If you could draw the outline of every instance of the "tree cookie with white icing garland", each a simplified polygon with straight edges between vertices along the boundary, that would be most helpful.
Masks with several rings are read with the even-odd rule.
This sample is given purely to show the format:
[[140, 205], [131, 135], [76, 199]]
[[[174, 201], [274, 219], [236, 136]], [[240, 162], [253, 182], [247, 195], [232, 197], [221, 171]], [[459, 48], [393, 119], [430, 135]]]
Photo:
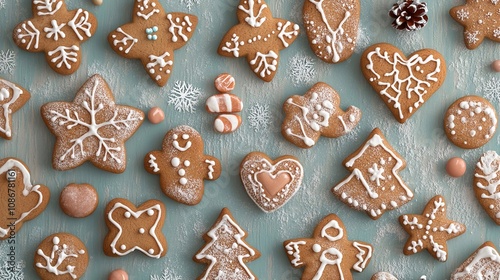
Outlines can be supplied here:
[[227, 279], [250, 280], [256, 280], [257, 278], [247, 266], [246, 263], [253, 261], [260, 257], [260, 252], [254, 248], [245, 240], [248, 234], [235, 220], [228, 208], [223, 208], [217, 219], [209, 231], [202, 237], [207, 244], [194, 255], [193, 260], [198, 263], [204, 264], [208, 266], [203, 273], [196, 279]]
[[16, 84], [8, 81], [4, 79], [0, 78], [0, 137], [8, 140], [12, 139], [13, 134], [12, 119], [12, 114], [19, 110], [30, 99], [31, 95], [27, 90]]
[[328, 0], [305, 0], [303, 8], [303, 19], [310, 46], [316, 56], [325, 62], [330, 63], [338, 63], [347, 59], [353, 54], [357, 40], [361, 6], [359, 0], [348, 0], [344, 1]]
[[188, 205], [195, 205], [199, 203], [203, 197], [204, 191], [204, 180], [217, 180], [221, 173], [221, 165], [217, 158], [204, 154], [204, 144], [201, 135], [194, 129], [185, 125], [171, 129], [164, 137], [161, 151], [153, 151], [147, 154], [144, 159], [144, 166], [147, 171], [152, 174], [160, 175], [160, 186], [165, 195], [178, 202]]
[[483, 244], [466, 260], [453, 272], [450, 279], [453, 280], [465, 280], [500, 279], [500, 255], [492, 242], [488, 241]]
[[71, 10], [67, 10], [65, 0], [32, 0], [32, 5], [33, 17], [22, 22], [14, 28], [13, 35], [13, 40], [18, 47], [29, 52], [44, 52], [47, 62], [52, 69], [60, 74], [66, 75], [74, 73], [79, 68], [81, 61], [81, 55], [80, 44], [86, 41], [95, 34], [97, 27], [97, 19], [93, 14], [83, 9]]
[[[28, 167], [21, 161], [15, 158], [5, 158], [0, 160], [0, 190], [3, 195], [0, 196], [0, 240], [14, 238], [25, 222], [34, 219], [44, 211], [50, 199], [50, 191], [46, 186], [32, 183], [31, 175]], [[13, 200], [15, 203], [15, 208], [12, 207]]]
[[118, 54], [123, 57], [131, 59], [140, 59], [145, 69], [151, 78], [159, 86], [164, 86], [167, 82], [173, 69], [174, 59], [174, 51], [184, 46], [190, 39], [193, 35], [199, 19], [195, 15], [174, 12], [170, 13], [165, 12], [159, 0], [135, 0], [132, 16], [132, 22], [119, 27], [108, 35], [108, 41], [113, 50]]
[[279, 58], [279, 52], [292, 44], [298, 36], [300, 28], [298, 24], [279, 18], [274, 18], [269, 7], [264, 0], [240, 0], [237, 10], [237, 15], [239, 23], [231, 28], [222, 39], [218, 48], [218, 55], [237, 58], [242, 57], [246, 57], [248, 64], [255, 74], [259, 78], [266, 82], [270, 82], [274, 77], [278, 68]]
[[490, 141], [495, 134], [498, 122], [495, 107], [487, 100], [479, 96], [470, 95], [458, 99], [449, 107], [445, 114], [444, 121], [444, 130], [449, 140], [458, 147], [466, 149], [473, 149], [481, 147]]
[[144, 119], [144, 113], [136, 108], [116, 104], [111, 90], [105, 80], [99, 75], [94, 75], [86, 81], [77, 93], [73, 102], [55, 102], [44, 104], [41, 108], [41, 115], [48, 128], [56, 137], [52, 164], [54, 169], [63, 171], [75, 168], [88, 161], [103, 170], [115, 173], [124, 173], [126, 166], [126, 156], [125, 141], [129, 139], [141, 125]]
[[488, 151], [483, 154], [476, 165], [474, 173], [473, 186], [476, 197], [483, 208], [491, 218], [497, 225], [500, 225], [500, 156], [494, 151]]
[[351, 269], [361, 273], [368, 265], [373, 255], [373, 248], [370, 244], [360, 241], [354, 241], [348, 240], [346, 229], [341, 219], [336, 214], [330, 214], [321, 220], [315, 229], [312, 238], [299, 238], [285, 241], [283, 245], [291, 265], [295, 268], [305, 267], [302, 275], [302, 279], [312, 279], [321, 280], [336, 279], [353, 280]]
[[82, 241], [77, 237], [68, 233], [56, 233], [45, 238], [39, 245], [35, 253], [34, 262], [34, 267], [39, 277], [43, 280], [76, 280], [81, 278], [87, 269], [89, 258], [88, 250]]
[[422, 49], [411, 54], [407, 57], [403, 52], [393, 45], [386, 43], [380, 43], [368, 47], [361, 56], [361, 69], [364, 76], [369, 83], [390, 110], [398, 122], [403, 123], [415, 113], [440, 87], [444, 81], [446, 76], [446, 64], [443, 56], [435, 50], [431, 49]]
[[295, 95], [289, 98], [284, 102], [283, 107], [285, 114], [285, 118], [282, 124], [281, 132], [285, 139], [297, 146], [303, 148], [310, 148], [316, 144], [320, 136], [331, 138], [336, 138], [346, 134], [356, 127], [360, 120], [362, 115], [361, 111], [357, 107], [351, 106], [344, 112], [340, 107], [340, 96], [334, 89], [327, 84], [321, 82], [315, 84], [304, 96]]
[[135, 251], [139, 251], [149, 257], [157, 259], [166, 255], [168, 247], [166, 239], [162, 232], [162, 228], [166, 217], [166, 209], [164, 204], [158, 200], [149, 200], [137, 207], [128, 200], [121, 198], [117, 198], [110, 201], [105, 208], [105, 221], [109, 231], [104, 239], [103, 248], [105, 255], [113, 257], [119, 257], [127, 255]]
[[282, 156], [274, 160], [270, 159], [266, 154], [259, 152], [251, 152], [242, 161], [240, 167], [240, 178], [247, 193], [250, 197], [264, 212], [269, 213], [278, 209], [288, 202], [294, 195], [300, 189], [303, 177], [303, 168], [298, 159], [292, 156]]
[[370, 134], [362, 146], [343, 161], [343, 165], [352, 173], [332, 188], [332, 193], [343, 202], [349, 206], [357, 210], [366, 212], [370, 218], [375, 220], [381, 217], [386, 211], [395, 209], [407, 203], [413, 199], [413, 193], [400, 176], [399, 173], [406, 167], [406, 163], [404, 159], [386, 140], [380, 129], [375, 128]]
[[435, 258], [444, 263], [448, 258], [447, 241], [460, 235], [465, 233], [466, 229], [465, 225], [448, 219], [446, 215], [447, 206], [444, 197], [437, 195], [430, 200], [425, 207], [421, 215], [415, 214], [400, 215], [399, 221], [404, 230], [410, 235], [403, 249], [404, 255], [411, 255], [419, 252], [425, 249]]

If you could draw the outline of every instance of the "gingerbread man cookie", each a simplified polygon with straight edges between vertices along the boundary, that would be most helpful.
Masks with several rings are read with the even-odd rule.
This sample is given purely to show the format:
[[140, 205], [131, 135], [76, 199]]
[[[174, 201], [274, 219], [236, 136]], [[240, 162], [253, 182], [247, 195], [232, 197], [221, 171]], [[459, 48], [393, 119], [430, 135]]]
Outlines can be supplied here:
[[114, 51], [125, 58], [134, 59], [140, 59], [145, 69], [151, 78], [159, 86], [164, 86], [170, 77], [174, 61], [174, 51], [182, 47], [189, 41], [193, 34], [198, 22], [197, 16], [183, 13], [166, 13], [158, 0], [134, 0], [133, 18], [132, 22], [119, 27], [108, 35], [108, 41]]
[[30, 93], [25, 89], [16, 84], [0, 78], [0, 137], [10, 140], [12, 137], [13, 130], [12, 127], [12, 114], [19, 110], [31, 97]]
[[283, 19], [273, 18], [271, 11], [264, 0], [240, 0], [237, 12], [239, 23], [228, 31], [220, 43], [218, 50], [219, 55], [238, 58], [241, 57], [246, 57], [249, 65], [258, 78], [269, 83], [274, 77], [278, 68], [279, 58], [279, 51], [289, 47], [299, 35], [299, 25]]
[[163, 192], [170, 198], [181, 203], [188, 205], [196, 205], [201, 201], [204, 191], [204, 180], [214, 180], [218, 179], [221, 173], [221, 167], [219, 159], [203, 154], [204, 144], [201, 135], [194, 129], [188, 126], [179, 126], [168, 131], [164, 138], [161, 151], [152, 151], [145, 156], [144, 163], [144, 167], [149, 173], [160, 175], [160, 185]]
[[453, 280], [475, 280], [500, 279], [500, 255], [493, 243], [488, 241], [482, 245], [461, 265], [453, 272], [450, 279]]
[[93, 36], [97, 28], [97, 20], [95, 16], [86, 10], [80, 9], [67, 11], [65, 0], [32, 0], [32, 8], [34, 17], [24, 21], [14, 28], [13, 35], [14, 42], [21, 48], [30, 52], [44, 52], [47, 62], [52, 69], [58, 73], [66, 75], [74, 73], [79, 67], [81, 62], [80, 44]]
[[31, 182], [31, 175], [27, 166], [20, 160], [13, 158], [5, 158], [0, 160], [0, 190], [4, 195], [0, 195], [0, 240], [14, 237], [21, 228], [25, 222], [34, 219], [44, 211], [49, 201], [50, 195], [49, 189], [43, 185], [33, 185]]
[[474, 173], [473, 187], [475, 192], [476, 197], [483, 208], [491, 218], [498, 225], [500, 225], [500, 156], [494, 151], [488, 151], [483, 154], [476, 165]]
[[296, 268], [305, 267], [304, 271], [302, 275], [302, 279], [313, 279], [317, 280], [338, 279], [353, 279], [351, 269], [361, 273], [370, 262], [373, 254], [373, 248], [370, 244], [359, 241], [348, 241], [346, 228], [340, 218], [334, 214], [331, 214], [322, 219], [315, 229], [312, 238], [299, 238], [285, 241], [283, 245], [292, 266]]
[[126, 199], [120, 198], [116, 198], [108, 203], [105, 210], [105, 220], [109, 231], [105, 237], [103, 246], [104, 252], [107, 256], [118, 257], [127, 255], [137, 250], [152, 258], [159, 258], [165, 256], [167, 252], [167, 243], [165, 237], [162, 232], [162, 228], [166, 217], [166, 210], [164, 205], [161, 201], [155, 200], [148, 200], [138, 207]]
[[320, 136], [324, 136], [330, 138], [337, 138], [351, 131], [359, 122], [361, 118], [361, 112], [358, 108], [351, 106], [344, 112], [340, 107], [340, 96], [334, 89], [327, 84], [321, 82], [316, 84], [303, 96], [294, 95], [286, 100], [283, 106], [283, 109], [286, 115], [281, 128], [282, 135], [289, 141], [299, 147], [304, 148], [309, 148], [315, 145]]

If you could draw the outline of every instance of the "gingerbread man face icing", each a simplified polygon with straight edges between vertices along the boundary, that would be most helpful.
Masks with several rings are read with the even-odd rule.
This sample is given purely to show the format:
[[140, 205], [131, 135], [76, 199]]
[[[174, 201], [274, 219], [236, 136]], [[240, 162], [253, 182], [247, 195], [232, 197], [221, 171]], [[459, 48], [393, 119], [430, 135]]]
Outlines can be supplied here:
[[188, 205], [196, 205], [201, 201], [204, 191], [204, 180], [216, 180], [220, 176], [221, 170], [219, 159], [203, 154], [204, 144], [201, 135], [194, 129], [188, 126], [180, 126], [171, 130], [165, 135], [161, 151], [153, 151], [147, 154], [144, 160], [144, 167], [149, 173], [160, 175], [160, 185], [163, 192], [170, 198], [181, 203]]
[[493, 243], [488, 241], [482, 245], [459, 267], [453, 272], [450, 279], [453, 280], [475, 280], [500, 279], [500, 255], [496, 249]]
[[158, 0], [135, 0], [133, 12], [133, 17], [132, 22], [124, 25], [109, 34], [108, 41], [114, 51], [125, 58], [134, 59], [140, 59], [145, 69], [153, 81], [154, 81], [160, 86], [164, 86], [167, 82], [173, 69], [174, 57], [174, 51], [184, 46], [192, 36], [198, 23], [197, 17], [193, 15], [181, 13], [166, 13]]
[[295, 95], [286, 100], [283, 106], [286, 116], [281, 129], [282, 135], [289, 141], [299, 147], [304, 148], [310, 148], [315, 145], [320, 136], [324, 136], [330, 138], [336, 138], [346, 134], [354, 128], [359, 122], [361, 118], [361, 112], [358, 108], [351, 106], [344, 112], [340, 107], [340, 98], [338, 93], [331, 87], [324, 83], [317, 83], [303, 96]]
[[12, 137], [13, 132], [12, 125], [12, 114], [19, 110], [31, 97], [30, 93], [26, 90], [18, 85], [8, 81], [0, 78], [0, 137], [10, 140]]
[[279, 51], [286, 48], [295, 41], [299, 33], [299, 25], [293, 23], [289, 21], [277, 18], [273, 18], [271, 11], [264, 0], [240, 0], [237, 10], [237, 15], [239, 24], [231, 28], [226, 34], [220, 43], [218, 50], [219, 55], [238, 58], [241, 57], [246, 57], [249, 65], [255, 74], [261, 79], [269, 83], [274, 77], [278, 68], [279, 56]]
[[351, 241], [347, 239], [347, 232], [343, 223], [338, 216], [331, 214], [323, 219], [315, 228], [312, 238], [299, 238], [285, 241], [283, 245], [292, 266], [296, 268], [305, 267], [304, 271], [302, 275], [302, 279], [313, 279], [317, 280], [338, 279], [353, 280], [351, 269], [361, 273], [370, 262], [373, 252], [373, 248], [370, 244], [359, 241]]
[[21, 48], [30, 52], [44, 52], [47, 62], [52, 69], [58, 73], [66, 75], [74, 73], [79, 67], [81, 61], [80, 44], [90, 38], [96, 32], [97, 26], [97, 20], [94, 15], [85, 10], [81, 9], [67, 11], [65, 0], [32, 0], [32, 8], [34, 17], [21, 23], [13, 29], [13, 41]]
[[162, 228], [166, 217], [166, 210], [164, 205], [161, 201], [155, 200], [149, 200], [138, 207], [126, 199], [117, 198], [110, 201], [106, 207], [105, 214], [105, 220], [109, 231], [104, 240], [103, 248], [106, 255], [116, 257], [124, 256], [137, 250], [152, 258], [159, 258], [165, 256], [167, 252], [167, 243], [165, 237], [162, 232]]

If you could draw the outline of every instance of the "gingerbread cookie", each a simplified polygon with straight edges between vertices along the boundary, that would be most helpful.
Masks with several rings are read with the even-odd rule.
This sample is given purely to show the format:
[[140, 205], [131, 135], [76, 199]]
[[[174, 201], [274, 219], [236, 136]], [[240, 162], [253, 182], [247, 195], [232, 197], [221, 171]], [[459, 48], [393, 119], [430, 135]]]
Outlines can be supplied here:
[[333, 0], [305, 0], [303, 8], [303, 16], [304, 24], [311, 48], [317, 57], [328, 63], [336, 63], [341, 62], [347, 59], [353, 54], [356, 44], [358, 36], [358, 29], [360, 17], [360, 10], [361, 6], [359, 0], [349, 0], [340, 2]]
[[494, 107], [490, 102], [483, 98], [478, 96], [470, 95], [458, 99], [450, 106], [445, 114], [444, 123], [445, 133], [450, 141], [457, 146], [466, 149], [474, 149], [483, 146], [492, 139], [496, 131], [497, 125], [497, 115]]
[[361, 58], [361, 68], [363, 75], [377, 93], [386, 104], [398, 122], [403, 123], [409, 118], [437, 91], [444, 81], [446, 76], [446, 65], [443, 56], [435, 50], [429, 49], [422, 49], [411, 54], [408, 58], [396, 47], [387, 43], [380, 43], [371, 46], [364, 51]]
[[79, 67], [81, 62], [80, 44], [89, 39], [96, 32], [97, 26], [97, 19], [93, 14], [83, 9], [71, 10], [67, 10], [65, 0], [32, 0], [32, 8], [34, 17], [24, 21], [15, 27], [13, 33], [13, 41], [21, 48], [30, 52], [44, 52], [47, 62], [52, 69], [60, 74], [66, 75], [74, 73]]
[[296, 268], [305, 267], [304, 271], [302, 275], [302, 279], [314, 279], [318, 280], [335, 279], [353, 279], [351, 269], [361, 273], [370, 262], [373, 252], [373, 248], [370, 244], [359, 241], [348, 241], [346, 228], [340, 218], [333, 214], [331, 214], [322, 219], [315, 229], [312, 238], [299, 238], [285, 241], [283, 245], [292, 266]]
[[195, 262], [208, 265], [205, 272], [196, 279], [235, 279], [244, 280], [257, 279], [253, 273], [246, 265], [246, 263], [253, 261], [260, 257], [260, 252], [256, 249], [249, 245], [246, 241], [247, 232], [242, 229], [236, 222], [229, 209], [224, 208], [211, 228], [203, 237], [204, 240], [207, 244], [194, 255], [193, 259]]
[[303, 168], [298, 159], [292, 156], [282, 156], [274, 160], [270, 159], [266, 154], [259, 152], [252, 152], [247, 155], [240, 164], [240, 177], [248, 195], [264, 212], [269, 213], [278, 209], [288, 202], [294, 195], [300, 189], [303, 177]]
[[283, 109], [286, 115], [281, 128], [282, 135], [290, 142], [301, 148], [309, 148], [315, 145], [320, 136], [331, 138], [337, 138], [349, 132], [359, 123], [362, 113], [358, 108], [351, 106], [344, 112], [340, 107], [340, 96], [334, 89], [327, 84], [322, 82], [316, 84], [303, 96], [295, 95], [287, 99], [283, 105]]
[[500, 255], [493, 243], [488, 241], [482, 245], [459, 267], [453, 272], [451, 276], [451, 280], [465, 280], [500, 279]]
[[274, 77], [278, 68], [279, 56], [279, 51], [289, 47], [299, 35], [299, 25], [283, 19], [273, 18], [271, 11], [264, 0], [240, 0], [238, 7], [237, 14], [239, 24], [231, 28], [226, 34], [220, 43], [218, 50], [219, 55], [238, 58], [241, 57], [246, 57], [249, 65], [257, 77], [266, 82], [270, 82]]
[[378, 272], [372, 276], [371, 279], [372, 280], [399, 280], [396, 277], [391, 274], [387, 272]]
[[165, 205], [160, 200], [149, 200], [137, 207], [128, 200], [121, 198], [116, 198], [109, 202], [105, 209], [105, 221], [109, 230], [104, 240], [103, 247], [104, 252], [107, 256], [118, 257], [124, 256], [137, 250], [152, 258], [159, 258], [165, 256], [168, 248], [166, 240], [162, 230], [166, 215]]
[[159, 86], [164, 86], [170, 77], [174, 61], [174, 51], [182, 47], [189, 41], [193, 34], [198, 22], [197, 16], [183, 13], [166, 13], [158, 0], [135, 0], [132, 16], [132, 22], [119, 27], [108, 35], [108, 41], [114, 51], [125, 58], [134, 59], [140, 59], [145, 69], [151, 78]]
[[204, 147], [203, 140], [200, 134], [194, 129], [188, 126], [179, 126], [168, 131], [164, 138], [161, 151], [153, 151], [147, 154], [144, 159], [144, 167], [149, 173], [160, 175], [160, 185], [163, 192], [170, 198], [181, 203], [188, 205], [196, 205], [201, 201], [204, 191], [204, 180], [214, 180], [218, 179], [221, 173], [221, 166], [218, 159], [203, 153]]
[[464, 5], [453, 7], [449, 12], [452, 18], [465, 28], [463, 28], [464, 42], [466, 47], [472, 50], [476, 48], [481, 44], [485, 37], [496, 42], [500, 42], [500, 26], [498, 23], [498, 18], [495, 16], [500, 8], [500, 2], [496, 0], [466, 0], [466, 4]]
[[11, 237], [15, 238], [16, 233], [19, 231], [25, 222], [34, 219], [44, 211], [50, 199], [50, 191], [45, 185], [33, 185], [31, 182], [31, 175], [27, 166], [20, 160], [13, 158], [5, 158], [0, 160], [0, 190], [4, 194], [0, 196], [0, 241]]
[[448, 256], [447, 241], [464, 233], [466, 229], [465, 225], [448, 219], [446, 216], [446, 203], [443, 196], [437, 195], [430, 200], [425, 207], [421, 215], [412, 214], [399, 216], [399, 221], [404, 230], [410, 235], [403, 249], [403, 253], [406, 255], [414, 254], [426, 249], [433, 257], [442, 262], [446, 261]]
[[86, 217], [90, 215], [94, 212], [98, 205], [98, 194], [95, 188], [88, 184], [68, 184], [62, 191], [59, 198], [59, 203], [62, 210], [65, 214], [71, 217], [78, 218], [82, 218]]
[[31, 96], [29, 92], [25, 89], [16, 84], [0, 78], [0, 137], [10, 140], [12, 137], [13, 130], [12, 127], [12, 114], [19, 110], [29, 100]]
[[332, 189], [333, 194], [350, 207], [360, 211], [365, 211], [371, 218], [375, 220], [381, 217], [386, 211], [395, 209], [411, 201], [413, 197], [413, 193], [406, 185], [398, 173], [406, 167], [406, 162], [402, 157], [386, 140], [380, 129], [375, 128], [362, 146], [343, 161], [343, 165], [352, 173]]
[[34, 258], [34, 267], [39, 277], [43, 280], [71, 280], [80, 279], [86, 271], [89, 261], [89, 257], [87, 249], [81, 240], [77, 237], [68, 233], [56, 233], [44, 239], [39, 245]]
[[97, 167], [113, 173], [121, 173], [125, 171], [126, 165], [126, 156], [125, 141], [132, 136], [142, 123], [144, 118], [144, 113], [136, 108], [115, 104], [113, 95], [106, 81], [99, 75], [94, 75], [79, 89], [73, 102], [55, 102], [44, 104], [41, 108], [41, 115], [48, 128], [56, 137], [56, 142], [53, 154], [53, 168], [57, 170], [69, 170], [79, 166], [88, 160]]
[[494, 151], [488, 151], [483, 154], [476, 165], [474, 176], [473, 185], [476, 197], [483, 208], [496, 224], [500, 225], [500, 156]]

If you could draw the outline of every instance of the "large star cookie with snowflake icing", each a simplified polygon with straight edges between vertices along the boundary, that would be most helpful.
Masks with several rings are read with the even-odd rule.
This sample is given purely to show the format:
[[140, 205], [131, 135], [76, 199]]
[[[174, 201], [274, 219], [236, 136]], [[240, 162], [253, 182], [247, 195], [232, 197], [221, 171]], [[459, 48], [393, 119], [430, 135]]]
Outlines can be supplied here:
[[446, 216], [446, 203], [444, 197], [439, 195], [432, 198], [425, 207], [423, 212], [420, 216], [415, 214], [401, 215], [399, 221], [404, 230], [410, 235], [403, 249], [404, 255], [409, 255], [417, 253], [425, 249], [435, 258], [442, 262], [446, 261], [448, 256], [447, 241], [464, 233], [466, 229], [465, 225], [448, 219]]
[[14, 42], [21, 48], [30, 52], [44, 52], [47, 61], [50, 67], [58, 73], [66, 75], [74, 73], [79, 67], [81, 61], [80, 44], [90, 38], [96, 32], [97, 26], [97, 20], [94, 15], [83, 9], [72, 10], [68, 11], [64, 0], [32, 0], [33, 17], [22, 22], [14, 28], [13, 35]]
[[466, 4], [464, 5], [454, 7], [449, 11], [452, 18], [464, 27], [464, 42], [466, 47], [472, 50], [478, 47], [482, 42], [486, 38], [496, 42], [500, 42], [500, 23], [498, 14], [500, 10], [500, 0], [466, 0]]
[[12, 137], [13, 130], [12, 127], [12, 114], [19, 110], [31, 97], [30, 93], [25, 89], [16, 84], [0, 78], [0, 137], [10, 140]]
[[132, 107], [116, 105], [111, 91], [105, 80], [99, 75], [94, 75], [86, 82], [78, 92], [73, 102], [55, 102], [44, 104], [41, 109], [41, 115], [48, 128], [56, 137], [56, 142], [53, 154], [53, 167], [57, 170], [68, 170], [79, 166], [86, 161], [90, 161], [96, 166], [109, 172], [118, 173], [124, 172], [126, 167], [126, 158], [125, 141], [132, 136], [142, 123], [144, 118], [144, 112]]
[[220, 43], [218, 53], [223, 56], [230, 57], [246, 57], [249, 65], [257, 76], [264, 81], [270, 82], [274, 77], [278, 68], [279, 56], [279, 51], [286, 48], [295, 41], [299, 33], [299, 26], [289, 21], [277, 18], [273, 18], [271, 11], [264, 0], [240, 0], [237, 12], [239, 23], [231, 28], [226, 34]]
[[151, 78], [160, 86], [164, 86], [170, 77], [174, 61], [174, 51], [184, 46], [192, 36], [199, 20], [193, 15], [182, 13], [166, 13], [162, 7], [158, 0], [135, 0], [133, 12], [133, 18], [131, 22], [119, 27], [108, 35], [108, 41], [114, 51], [125, 58], [134, 59], [140, 59], [145, 69]]

